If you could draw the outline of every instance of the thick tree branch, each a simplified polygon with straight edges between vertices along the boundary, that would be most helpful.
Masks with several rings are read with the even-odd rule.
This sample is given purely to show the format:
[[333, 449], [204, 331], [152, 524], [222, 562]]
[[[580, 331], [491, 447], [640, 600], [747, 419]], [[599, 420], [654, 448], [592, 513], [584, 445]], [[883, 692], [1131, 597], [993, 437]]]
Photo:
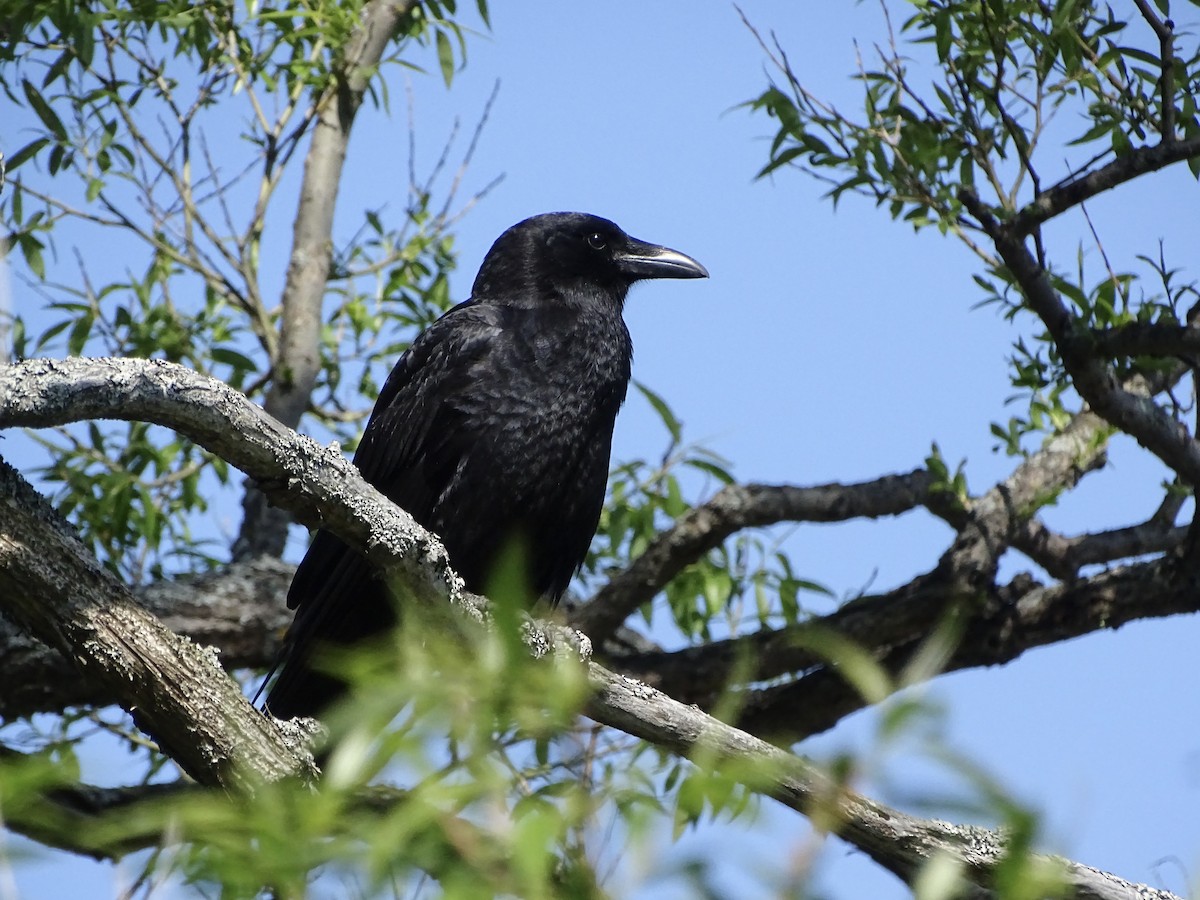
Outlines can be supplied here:
[[[7, 802], [4, 811], [4, 828], [46, 846], [99, 860], [118, 860], [130, 853], [166, 843], [163, 828], [141, 816], [120, 816], [126, 811], [162, 801], [173, 801], [187, 791], [197, 792], [204, 789], [192, 782], [177, 781], [129, 786], [105, 787], [83, 783], [56, 786], [24, 798], [24, 802]], [[14, 767], [33, 762], [28, 755], [0, 746], [0, 765]]]
[[[896, 630], [880, 635], [870, 617], [849, 619], [847, 625], [865, 625], [864, 647], [876, 648], [875, 657], [895, 679], [921, 650], [925, 638], [949, 612], [959, 617], [952, 625], [962, 633], [939, 672], [1005, 664], [1028, 650], [1097, 631], [1115, 629], [1131, 621], [1200, 612], [1200, 578], [1191, 567], [1172, 558], [1117, 568], [1075, 583], [1039, 586], [1023, 578], [1000, 590], [998, 604], [949, 607], [932, 592], [901, 601], [909, 610], [895, 617], [903, 623], [926, 621], [932, 622], [926, 634], [914, 633], [908, 643], [868, 643], [873, 640], [900, 638]], [[869, 703], [832, 665], [819, 665], [791, 682], [747, 693], [736, 720], [739, 727], [781, 743], [792, 743], [827, 729], [844, 717]], [[886, 603], [884, 597], [871, 599], [873, 604]], [[863, 632], [850, 632], [857, 641]], [[663, 686], [677, 687], [674, 681]]]
[[[212, 791], [190, 782], [177, 782], [110, 787], [79, 783], [45, 790], [22, 805], [6, 804], [4, 826], [43, 845], [100, 860], [118, 860], [139, 850], [167, 847], [187, 840], [187, 818], [180, 805], [195, 802], [202, 804], [239, 802], [240, 798], [214, 797]], [[495, 832], [451, 812], [430, 807], [420, 839], [429, 845], [427, 873], [436, 879], [453, 878], [456, 867], [480, 865], [483, 857], [495, 884], [504, 886], [504, 893], [518, 893], [521, 881], [515, 877], [505, 840], [496, 841]], [[402, 789], [384, 786], [363, 789], [345, 801], [351, 811], [386, 818], [402, 804], [424, 802], [420, 797]], [[19, 765], [25, 755], [0, 747], [0, 762]], [[205, 807], [200, 807], [200, 818], [205, 818]]]
[[1121, 326], [1091, 330], [1091, 336], [1096, 354], [1108, 359], [1128, 358], [1140, 356], [1169, 357], [1176, 356], [1192, 356], [1200, 353], [1200, 328], [1192, 326], [1142, 322], [1133, 322]]
[[[0, 371], [0, 424], [55, 424], [80, 418], [111, 415], [147, 419], [179, 429], [200, 443], [215, 440], [210, 449], [274, 482], [280, 458], [292, 481], [282, 496], [295, 505], [313, 488], [307, 482], [329, 477], [325, 467], [306, 467], [296, 459], [306, 453], [328, 458], [328, 452], [270, 422], [255, 406], [221, 384], [167, 364], [132, 360], [106, 361], [69, 360], [63, 363], [27, 363]], [[741, 492], [729, 488], [691, 517], [696, 527], [671, 529], [663, 542], [673, 549], [721, 539], [730, 529], [750, 521], [772, 521], [783, 514], [826, 520], [900, 510], [927, 500], [929, 476], [920, 471], [849, 488], [780, 489], [753, 487]], [[723, 688], [743, 650], [760, 660], [759, 677], [790, 675], [826, 662], [796, 641], [804, 629], [755, 636], [680, 652], [668, 658], [656, 656], [621, 660], [623, 665], [645, 678], [662, 677], [662, 684], [699, 703]], [[921, 591], [914, 588], [852, 603], [819, 623], [885, 658], [897, 648], [910, 648], [936, 624], [953, 597], [945, 588]], [[1020, 466], [1006, 484], [1010, 516], [1045, 492], [1072, 481], [1095, 449], [1096, 417], [1087, 415]], [[358, 474], [336, 454], [331, 465], [345, 477], [344, 488], [324, 492], [344, 504]], [[423, 571], [428, 597], [441, 597], [437, 565]], [[385, 540], [352, 528], [347, 539]], [[53, 699], [44, 696], [35, 708], [55, 708]], [[228, 639], [207, 634], [200, 639], [222, 645]], [[17, 698], [8, 711], [31, 710]], [[277, 588], [286, 581], [287, 572], [277, 572]], [[654, 676], [650, 668], [662, 664], [662, 676]], [[314, 516], [315, 505], [308, 505], [306, 515]], [[74, 695], [84, 703], [90, 695]]]
[[362, 479], [360, 473], [336, 446], [326, 448], [280, 424], [243, 395], [219, 381], [171, 363], [137, 359], [70, 359], [54, 361], [32, 360], [0, 368], [0, 427], [49, 427], [83, 420], [108, 418], [149, 422], [171, 428], [228, 461], [255, 480], [266, 496], [310, 525], [325, 527], [364, 552], [386, 577], [410, 589], [412, 601], [440, 606], [448, 596], [455, 605], [470, 604], [439, 540]]
[[1048, 439], [1040, 449], [1029, 456], [1007, 478], [970, 504], [967, 516], [950, 548], [942, 556], [932, 578], [953, 582], [956, 590], [975, 594], [982, 600], [993, 590], [996, 570], [1000, 557], [1012, 544], [1021, 524], [1029, 520], [1039, 507], [1050, 501], [1062, 491], [1074, 486], [1085, 473], [1103, 465], [1107, 437], [1103, 420], [1089, 410], [1076, 415], [1061, 432]]
[[[0, 594], [27, 626], [57, 645], [131, 701], [134, 712], [190, 772], [228, 784], [222, 760], [244, 761], [248, 748], [279, 741], [279, 731], [250, 707], [208, 656], [162, 629], [98, 566], [32, 490], [8, 470], [0, 554]], [[0, 424], [58, 424], [92, 416], [135, 418], [173, 427], [272, 485], [286, 473], [289, 502], [298, 513], [316, 519], [324, 509], [340, 536], [366, 549], [371, 559], [412, 582], [411, 593], [421, 601], [460, 593], [438, 544], [380, 498], [356, 505], [348, 497], [370, 496], [371, 489], [354, 476], [345, 460], [284, 429], [226, 386], [172, 365], [135, 360], [103, 361], [73, 360], [55, 363], [25, 363], [0, 370]], [[949, 852], [962, 861], [968, 882], [986, 885], [1004, 853], [1003, 836], [982, 829], [921, 820], [882, 806], [824, 778], [802, 760], [633, 681], [590, 664], [589, 676], [596, 693], [586, 706], [589, 716], [677, 753], [730, 765], [743, 762], [754, 765], [739, 776], [752, 788], [810, 815], [910, 883], [933, 853]], [[176, 722], [197, 723], [172, 695], [195, 697], [213, 704], [207, 724], [219, 730], [248, 713], [260, 732], [233, 732], [229, 746], [213, 743], [202, 730], [199, 747], [179, 745]], [[1091, 871], [1063, 862], [1065, 875], [1081, 897], [1126, 897], [1135, 887], [1103, 875], [1100, 889], [1093, 889]], [[139, 685], [148, 650], [161, 642], [189, 663], [175, 671], [149, 670], [149, 678], [167, 688], [166, 697]], [[390, 555], [425, 551], [431, 557], [396, 566]], [[382, 534], [379, 519], [404, 536]], [[316, 487], [318, 481], [333, 482], [336, 488]], [[553, 629], [545, 630], [549, 638], [562, 637]]]
[[1054, 577], [1065, 580], [1077, 579], [1080, 568], [1132, 557], [1170, 552], [1182, 545], [1188, 528], [1152, 518], [1140, 524], [1101, 532], [1070, 536], [1061, 535], [1050, 530], [1037, 520], [1027, 521], [1013, 540], [1013, 546], [1021, 550]]
[[253, 709], [209, 653], [170, 632], [134, 601], [128, 590], [94, 559], [44, 500], [12, 468], [0, 461], [0, 609], [38, 638], [73, 660], [83, 679], [99, 681], [190, 776], [202, 783], [240, 790], [306, 770], [311, 764], [306, 749], [287, 739], [272, 721]]
[[810, 487], [755, 485], [728, 485], [705, 503], [689, 511], [658, 537], [640, 557], [597, 592], [590, 601], [571, 612], [568, 622], [598, 642], [607, 638], [636, 609], [653, 598], [677, 573], [740, 529], [788, 521], [833, 522], [854, 518], [896, 515], [927, 503], [936, 479], [924, 469], [905, 474], [888, 476], [868, 482], [848, 485], [833, 484]]
[[[224, 669], [262, 668], [274, 661], [291, 615], [283, 601], [295, 567], [269, 556], [237, 563], [211, 574], [152, 583], [134, 594], [138, 603], [161, 620], [169, 630], [215, 650]], [[0, 720], [9, 720], [42, 712], [59, 712], [70, 706], [102, 706], [117, 702], [117, 696], [96, 680], [80, 679], [74, 664], [57, 650], [37, 640], [0, 615], [0, 669], [6, 676], [0, 680]]]

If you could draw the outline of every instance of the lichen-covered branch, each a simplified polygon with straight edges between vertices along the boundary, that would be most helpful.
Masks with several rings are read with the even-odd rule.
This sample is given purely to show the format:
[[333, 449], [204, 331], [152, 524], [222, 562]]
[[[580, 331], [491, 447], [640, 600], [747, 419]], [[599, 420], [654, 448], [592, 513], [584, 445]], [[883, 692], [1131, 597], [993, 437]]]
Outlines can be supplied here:
[[[829, 778], [804, 760], [715, 719], [695, 707], [683, 704], [633, 679], [621, 678], [592, 662], [589, 677], [595, 693], [585, 710], [592, 718], [686, 757], [704, 760], [738, 773], [739, 779], [758, 792], [809, 816], [818, 826], [836, 834], [910, 885], [924, 866], [938, 854], [947, 854], [960, 864], [962, 895], [981, 898], [993, 896], [987, 886], [1005, 858], [1007, 844], [1003, 833], [971, 825], [958, 825], [915, 817], [876, 802]], [[1093, 900], [1166, 900], [1174, 895], [1129, 882], [1070, 861], [1046, 857], [1043, 861], [1057, 868], [1072, 897]]]
[[[36, 635], [76, 661], [83, 671], [104, 682], [190, 774], [205, 782], [245, 788], [263, 778], [276, 778], [302, 765], [303, 751], [287, 744], [275, 723], [253, 710], [208, 654], [166, 630], [96, 563], [51, 510], [10, 468], [0, 478], [0, 596], [11, 614]], [[365, 485], [343, 458], [283, 428], [235, 392], [212, 380], [170, 364], [135, 360], [70, 360], [24, 363], [0, 369], [0, 426], [61, 424], [84, 418], [111, 416], [149, 421], [175, 428], [248, 472], [302, 516], [327, 523], [408, 587], [417, 600], [465, 600], [437, 542]], [[986, 884], [1004, 856], [1004, 836], [983, 829], [920, 819], [880, 805], [830, 780], [801, 759], [642, 684], [587, 662], [586, 641], [546, 627], [538, 640], [527, 641], [534, 653], [544, 652], [545, 641], [575, 645], [595, 692], [585, 708], [591, 717], [678, 754], [735, 769], [745, 785], [807, 814], [910, 883], [933, 855], [947, 852], [960, 861], [969, 895], [988, 897]], [[1139, 887], [1063, 861], [1063, 875], [1079, 897], [1133, 897]], [[1109, 608], [1107, 618], [1115, 624], [1118, 611]]]
[[[200, 576], [155, 582], [135, 592], [137, 602], [160, 619], [168, 629], [216, 652], [223, 669], [264, 668], [275, 659], [291, 615], [283, 601], [295, 567], [270, 556], [231, 564], [218, 571]], [[80, 679], [76, 667], [61, 652], [39, 641], [0, 615], [0, 668], [5, 677], [0, 680], [0, 720], [10, 720], [43, 712], [59, 712], [71, 706], [102, 706], [117, 702], [117, 696], [99, 681]]]
[[164, 361], [133, 359], [69, 359], [53, 361], [32, 360], [0, 368], [0, 427], [48, 427], [82, 420], [110, 418], [149, 422], [170, 428], [218, 455], [247, 474], [272, 501], [308, 524], [324, 526], [365, 553], [387, 577], [410, 588], [414, 602], [464, 602], [460, 581], [452, 571], [442, 543], [362, 479], [357, 469], [335, 447], [324, 447], [282, 425], [241, 394], [217, 380]]
[[180, 766], [197, 782], [245, 791], [259, 783], [305, 772], [311, 764], [306, 749], [287, 739], [272, 721], [253, 709], [211, 654], [189, 641], [174, 635], [137, 603], [122, 584], [92, 556], [44, 500], [12, 468], [0, 460], [0, 606], [7, 616], [75, 663], [80, 678], [101, 683]]

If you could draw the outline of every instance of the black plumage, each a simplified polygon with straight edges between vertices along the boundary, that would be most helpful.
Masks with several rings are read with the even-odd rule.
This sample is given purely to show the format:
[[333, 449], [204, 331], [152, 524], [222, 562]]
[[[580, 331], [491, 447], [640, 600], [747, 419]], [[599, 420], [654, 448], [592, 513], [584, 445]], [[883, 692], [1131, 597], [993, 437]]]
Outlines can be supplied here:
[[[472, 591], [483, 592], [499, 555], [519, 540], [534, 595], [557, 601], [582, 563], [598, 523], [606, 485], [614, 423], [630, 380], [632, 345], [621, 312], [630, 285], [639, 279], [705, 277], [704, 266], [679, 252], [633, 239], [608, 220], [580, 213], [554, 213], [532, 217], [503, 232], [486, 255], [467, 301], [453, 308], [420, 335], [394, 367], [377, 400], [354, 459], [365, 478], [444, 541], [452, 564]], [[350, 645], [393, 625], [396, 617], [386, 588], [366, 559], [328, 532], [318, 531], [291, 584], [287, 604], [298, 611], [287, 636], [283, 666], [268, 696], [267, 709], [278, 718], [317, 714], [340, 695], [343, 683], [310, 667], [311, 652], [321, 644]]]

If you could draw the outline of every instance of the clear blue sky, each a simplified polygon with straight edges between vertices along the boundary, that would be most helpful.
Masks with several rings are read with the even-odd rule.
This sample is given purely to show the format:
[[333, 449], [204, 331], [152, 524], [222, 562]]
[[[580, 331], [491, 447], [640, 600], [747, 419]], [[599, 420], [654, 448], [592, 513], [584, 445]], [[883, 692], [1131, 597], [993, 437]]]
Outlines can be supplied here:
[[[835, 213], [817, 185], [796, 172], [754, 182], [765, 159], [772, 122], [737, 107], [766, 86], [765, 59], [731, 5], [720, 3], [521, 4], [495, 0], [492, 32], [468, 41], [468, 65], [447, 91], [437, 76], [413, 77], [420, 168], [431, 165], [452, 119], [473, 124], [497, 78], [501, 90], [464, 190], [506, 177], [461, 223], [455, 296], [464, 299], [479, 260], [499, 231], [529, 214], [556, 209], [583, 209], [613, 218], [633, 235], [679, 248], [704, 262], [713, 276], [706, 283], [655, 283], [635, 289], [626, 314], [636, 345], [635, 375], [669, 398], [692, 440], [702, 440], [733, 461], [739, 479], [804, 484], [865, 479], [920, 466], [934, 440], [952, 463], [965, 458], [970, 486], [980, 492], [1010, 471], [1013, 462], [994, 452], [988, 424], [1010, 416], [1004, 356], [1017, 333], [991, 310], [973, 311], [975, 261], [960, 244], [932, 233], [917, 235], [865, 201], [846, 199]], [[1200, 850], [1200, 720], [1195, 706], [1200, 621], [1189, 617], [1141, 624], [1028, 654], [1005, 668], [942, 677], [927, 689], [946, 746], [982, 764], [1006, 790], [1046, 816], [1045, 849], [1183, 894], [1196, 885]], [[884, 522], [798, 527], [788, 540], [798, 570], [842, 595], [893, 586], [932, 566], [951, 537], [947, 527], [920, 513]], [[744, 12], [764, 32], [773, 28], [808, 87], [848, 109], [855, 109], [855, 38], [865, 56], [883, 33], [877, 5], [747, 2]], [[1181, 264], [1193, 266], [1196, 183], [1183, 171], [1163, 175], [1118, 203], [1101, 197], [1088, 210], [1119, 268], [1133, 266], [1133, 252], [1155, 254], [1160, 235]], [[684, 840], [667, 858], [729, 860], [723, 880], [732, 898], [772, 896], [738, 870], [785, 871], [811, 838], [803, 819], [766, 805], [759, 828], [712, 828]], [[408, 142], [400, 74], [393, 73], [393, 116], [363, 115], [351, 147], [340, 222], [348, 234], [362, 207], [403, 206]], [[1153, 511], [1163, 470], [1126, 442], [1117, 444], [1111, 470], [1094, 477], [1047, 520], [1067, 532], [1131, 523]], [[962, 820], [967, 812], [912, 805], [913, 799], [954, 785], [926, 755], [909, 745], [888, 755], [862, 787], [915, 812]], [[820, 890], [831, 898], [906, 898], [904, 886], [834, 841], [821, 862]], [[653, 456], [663, 439], [644, 403], [634, 397], [618, 422], [615, 457]], [[876, 716], [868, 711], [799, 748], [819, 760], [847, 748], [872, 747]], [[109, 869], [56, 863], [17, 875], [26, 897], [52, 896], [64, 873], [82, 869], [100, 897], [113, 885]], [[1081, 218], [1050, 234], [1052, 252], [1066, 265], [1088, 233]], [[647, 884], [635, 897], [663, 897], [659, 887]]]

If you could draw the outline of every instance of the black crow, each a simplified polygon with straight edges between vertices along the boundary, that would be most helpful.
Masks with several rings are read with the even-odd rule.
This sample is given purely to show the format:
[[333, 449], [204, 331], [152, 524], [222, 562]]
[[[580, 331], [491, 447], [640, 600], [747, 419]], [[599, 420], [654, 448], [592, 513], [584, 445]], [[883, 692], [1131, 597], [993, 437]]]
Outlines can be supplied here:
[[[621, 311], [630, 285], [640, 279], [707, 277], [705, 267], [680, 252], [634, 239], [606, 219], [579, 213], [550, 213], [529, 218], [502, 233], [486, 255], [467, 301], [448, 311], [416, 339], [394, 367], [377, 400], [354, 459], [364, 478], [443, 540], [451, 562], [470, 590], [483, 593], [500, 554], [519, 543], [533, 596], [558, 601], [582, 562], [596, 530], [605, 492], [614, 423], [631, 375], [632, 344]], [[291, 584], [287, 604], [298, 611], [286, 639], [282, 668], [265, 705], [278, 718], [318, 714], [344, 691], [341, 680], [313, 669], [310, 656], [319, 645], [347, 646], [396, 624], [395, 611], [385, 585], [365, 558], [327, 531], [318, 531]]]

